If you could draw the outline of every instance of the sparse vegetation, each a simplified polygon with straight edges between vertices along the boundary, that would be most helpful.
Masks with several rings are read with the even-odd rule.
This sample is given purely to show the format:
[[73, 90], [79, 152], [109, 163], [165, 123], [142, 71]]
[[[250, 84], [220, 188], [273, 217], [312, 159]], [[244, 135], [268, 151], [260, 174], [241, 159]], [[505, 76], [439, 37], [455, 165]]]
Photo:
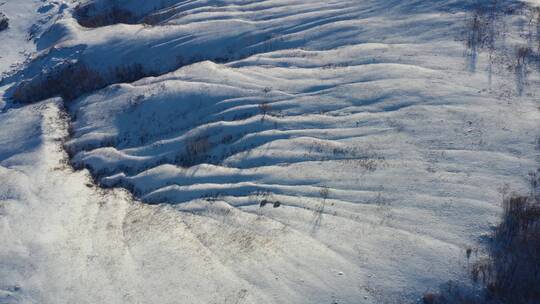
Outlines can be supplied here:
[[15, 88], [13, 96], [16, 101], [29, 103], [56, 96], [60, 96], [65, 99], [69, 100], [85, 92], [103, 87], [105, 83], [104, 79], [95, 71], [80, 63], [68, 64], [61, 67], [50, 73], [44, 74], [23, 82]]
[[487, 1], [479, 2], [466, 26], [466, 31], [465, 45], [467, 50], [469, 70], [474, 72], [476, 68], [478, 53], [482, 50], [487, 50], [490, 55], [490, 61], [492, 60], [493, 53], [495, 50], [495, 44], [501, 34], [502, 35], [503, 29], [500, 28], [502, 24], [500, 21], [503, 14], [501, 5], [498, 0]]
[[[489, 66], [488, 70], [491, 76], [494, 66], [498, 65], [501, 71], [507, 70], [515, 74], [515, 94], [523, 95], [528, 84], [529, 75], [534, 67], [540, 71], [540, 8], [528, 6], [521, 2], [508, 3], [502, 0], [490, 0], [488, 1], [478, 1], [475, 9], [465, 27], [464, 37], [469, 71], [475, 72], [479, 54], [486, 51], [489, 56]], [[529, 20], [519, 33], [523, 41], [515, 44], [509, 48], [506, 44], [506, 38], [512, 25], [506, 23], [512, 18], [504, 18], [511, 15], [521, 17]]]
[[264, 103], [260, 103], [258, 107], [261, 112], [262, 116], [261, 121], [264, 121], [265, 118], [268, 113], [271, 109], [271, 105], [267, 102], [262, 102]]
[[0, 31], [2, 31], [8, 28], [9, 26], [9, 19], [4, 14], [0, 12]]
[[[521, 39], [528, 25], [522, 16], [503, 17], [511, 28], [507, 33], [494, 22], [507, 1], [475, 0], [470, 2], [498, 3], [498, 9], [479, 11], [471, 20], [467, 48], [481, 53], [476, 76], [463, 71], [463, 43], [454, 41], [472, 5], [467, 1], [291, 1], [285, 4], [278, 1], [89, 0], [73, 1], [28, 0], [24, 13], [8, 10], [13, 28], [1, 33], [17, 37], [5, 45], [15, 56], [2, 56], [7, 66], [2, 86], [17, 85], [6, 96], [29, 102], [56, 96], [65, 97], [26, 105], [1, 100], [1, 170], [0, 217], [8, 226], [6, 282], [0, 285], [0, 294], [16, 295], [13, 279], [21, 282], [20, 301], [85, 297], [89, 302], [159, 302], [184, 298], [195, 302], [234, 303], [250, 302], [399, 303], [414, 300], [429, 304], [476, 303], [511, 304], [516, 293], [528, 304], [539, 299], [534, 292], [538, 277], [536, 237], [530, 237], [531, 225], [537, 228], [538, 171], [529, 174], [531, 193], [513, 197], [504, 189], [504, 219], [493, 235], [493, 249], [463, 248], [462, 262], [448, 272], [452, 278], [470, 270], [472, 288], [452, 282], [422, 298], [409, 298], [443, 276], [457, 247], [487, 229], [479, 214], [493, 219], [494, 206], [481, 198], [495, 196], [493, 179], [535, 161], [534, 145], [540, 147], [540, 136], [534, 140], [537, 89], [510, 106], [487, 83], [486, 52], [501, 53], [499, 33], [508, 34], [504, 70], [495, 81], [509, 82], [514, 95], [514, 72], [524, 79], [540, 47]], [[122, 24], [93, 29], [75, 25], [72, 14], [77, 3], [100, 5], [99, 10], [77, 7], [81, 25], [96, 27], [116, 23], [149, 23], [157, 26]], [[75, 168], [88, 168], [90, 172], [75, 172], [58, 161], [62, 142]], [[60, 104], [68, 110], [61, 129], [51, 120]], [[51, 289], [42, 278], [61, 278]], [[534, 70], [526, 90], [539, 82]], [[126, 84], [155, 73], [161, 76]], [[508, 189], [519, 181], [508, 178]], [[166, 8], [154, 11], [163, 2]]]
[[274, 208], [279, 208], [282, 204], [282, 202], [278, 200], [273, 198], [273, 196], [272, 192], [266, 190], [264, 191], [259, 191], [259, 190], [254, 192], [250, 195], [253, 195], [255, 200], [259, 200], [260, 199], [259, 203], [259, 207], [262, 208], [268, 205], [270, 205]]
[[503, 303], [527, 304], [540, 302], [540, 254], [540, 204], [534, 196], [515, 196], [504, 200], [504, 207], [503, 221], [495, 231], [493, 247], [490, 252], [490, 260], [473, 268], [473, 272], [479, 266], [482, 274], [476, 277], [487, 286], [487, 295], [489, 299], [496, 299]]
[[189, 167], [203, 162], [207, 160], [209, 156], [208, 154], [212, 147], [212, 143], [210, 141], [208, 136], [202, 135], [188, 140], [185, 145], [185, 151], [179, 155], [177, 157], [175, 161], [178, 164], [184, 167]]
[[132, 64], [128, 66], [118, 67], [104, 75], [82, 63], [77, 63], [68, 63], [56, 68], [55, 70], [43, 73], [29, 80], [24, 81], [13, 89], [13, 97], [17, 102], [29, 103], [53, 97], [59, 96], [66, 100], [72, 100], [82, 95], [91, 91], [103, 88], [112, 83], [131, 82], [152, 74], [146, 72], [140, 64]]
[[274, 209], [275, 208], [279, 208], [281, 206], [281, 202], [279, 201], [273, 201], [266, 199], [262, 199], [259, 205], [261, 208], [266, 206], [267, 205], [272, 205]]
[[322, 200], [320, 204], [315, 208], [314, 212], [313, 225], [312, 223], [311, 233], [314, 234], [317, 232], [320, 227], [322, 222], [322, 218], [326, 204], [326, 202], [330, 194], [330, 189], [325, 185], [324, 185], [319, 189], [319, 194]]
[[[482, 304], [527, 304], [540, 303], [540, 244], [540, 202], [537, 195], [538, 177], [536, 172], [530, 175], [532, 189], [529, 195], [525, 196], [514, 195], [507, 197], [503, 200], [503, 213], [501, 222], [494, 231], [487, 256], [472, 264], [470, 269], [472, 281], [483, 286], [480, 295], [466, 288], [443, 288], [440, 293], [426, 293], [422, 300], [424, 304], [450, 304], [459, 303]], [[467, 250], [467, 256], [469, 259], [471, 251]]]
[[[135, 22], [135, 17], [130, 11], [124, 10], [118, 7], [118, 5], [112, 5], [110, 9], [101, 11], [97, 9], [95, 3], [85, 3], [76, 7], [75, 12], [75, 16], [80, 25], [92, 28], [110, 25], [120, 23], [127, 23], [127, 24]], [[99, 11], [99, 15], [97, 12]]]

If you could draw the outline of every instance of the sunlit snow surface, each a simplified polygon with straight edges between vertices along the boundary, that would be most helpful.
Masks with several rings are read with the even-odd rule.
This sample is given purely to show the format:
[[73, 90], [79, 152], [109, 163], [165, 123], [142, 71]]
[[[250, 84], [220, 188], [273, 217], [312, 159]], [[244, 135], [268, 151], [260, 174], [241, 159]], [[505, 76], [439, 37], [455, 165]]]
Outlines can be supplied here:
[[[3, 99], [4, 112], [0, 114], [0, 286], [0, 303], [408, 303], [450, 279], [467, 282], [465, 248], [482, 246], [482, 238], [497, 221], [500, 200], [505, 191], [527, 191], [526, 174], [538, 166], [539, 96], [537, 68], [515, 67], [514, 49], [535, 41], [528, 38], [527, 16], [515, 11], [496, 20], [505, 33], [489, 61], [489, 52], [465, 47], [474, 7], [469, 1], [313, 1], [302, 0], [234, 1], [161, 1], [160, 8], [141, 0], [119, 1], [117, 8], [130, 13], [130, 23], [83, 29], [71, 16], [74, 2], [20, 0], [21, 6], [0, 6], [8, 15], [19, 14], [42, 25], [36, 43], [41, 56], [23, 68], [10, 67], [2, 60], [1, 71], [16, 70], [3, 88], [70, 60], [82, 62], [104, 74], [136, 63], [160, 75], [128, 84], [117, 84], [64, 103], [59, 98], [23, 106]], [[0, 35], [16, 35], [8, 57], [22, 50], [33, 51], [36, 47], [22, 43], [27, 37], [14, 30]], [[108, 1], [95, 1], [95, 15], [111, 9]], [[129, 189], [102, 189], [93, 185], [93, 178], [100, 186]], [[91, 170], [72, 171], [68, 164]]]

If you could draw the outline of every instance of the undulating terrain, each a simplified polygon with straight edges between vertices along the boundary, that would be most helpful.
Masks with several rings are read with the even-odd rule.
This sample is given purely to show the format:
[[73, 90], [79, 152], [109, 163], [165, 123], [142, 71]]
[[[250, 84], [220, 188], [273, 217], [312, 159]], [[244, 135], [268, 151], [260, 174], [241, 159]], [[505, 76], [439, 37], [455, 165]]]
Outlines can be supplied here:
[[0, 37], [0, 303], [414, 303], [449, 280], [470, 285], [467, 252], [481, 259], [487, 233], [499, 222], [502, 196], [531, 191], [528, 175], [540, 168], [540, 5], [539, 1], [495, 0], [105, 0], [1, 0], [0, 11], [10, 20]]

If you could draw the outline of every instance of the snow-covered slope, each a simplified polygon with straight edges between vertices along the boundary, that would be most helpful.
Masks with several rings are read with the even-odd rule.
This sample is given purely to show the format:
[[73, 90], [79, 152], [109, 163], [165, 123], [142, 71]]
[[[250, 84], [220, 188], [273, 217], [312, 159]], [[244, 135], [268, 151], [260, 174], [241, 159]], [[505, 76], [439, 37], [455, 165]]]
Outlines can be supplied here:
[[307, 238], [301, 233], [285, 225], [259, 216], [241, 212], [223, 203], [208, 204], [200, 203], [198, 212], [178, 212], [166, 206], [154, 207], [134, 202], [124, 191], [102, 191], [92, 186], [89, 176], [84, 172], [73, 172], [66, 164], [65, 155], [61, 150], [61, 140], [66, 136], [67, 128], [58, 102], [49, 101], [1, 114], [0, 128], [15, 130], [9, 137], [0, 137], [2, 162], [0, 171], [2, 200], [1, 218], [0, 279], [1, 284], [0, 303], [266, 303], [331, 301], [332, 298], [353, 300], [358, 296], [357, 288], [347, 276], [358, 277], [358, 267], [333, 250]]
[[[140, 15], [150, 19], [155, 26], [144, 24], [106, 26], [90, 30], [81, 28], [73, 18], [66, 18], [54, 26], [40, 45], [47, 46], [57, 41], [57, 45], [25, 71], [25, 76], [33, 80], [19, 86], [15, 94], [19, 100], [33, 101], [59, 94], [72, 98], [77, 93], [86, 92], [107, 84], [127, 80], [132, 81], [143, 75], [158, 75], [188, 64], [205, 60], [225, 62], [264, 52], [286, 49], [310, 49], [325, 50], [353, 44], [370, 42], [383, 43], [432, 42], [452, 36], [462, 25], [463, 16], [457, 8], [465, 6], [469, 1], [430, 2], [416, 1], [404, 4], [399, 1], [276, 1], [177, 1], [168, 1], [175, 4], [160, 10], [151, 10], [146, 1], [124, 1], [119, 3], [108, 1], [97, 1], [97, 13], [82, 6], [79, 14], [106, 16]], [[61, 78], [67, 85], [50, 84]], [[82, 68], [86, 79], [77, 78]], [[138, 10], [155, 12], [149, 15], [141, 14]], [[44, 69], [48, 70], [47, 76], [38, 74]], [[125, 10], [129, 13], [108, 13]], [[63, 37], [57, 37], [58, 32], [64, 33]]]
[[[450, 279], [466, 281], [465, 249], [476, 246], [497, 220], [501, 193], [527, 190], [527, 173], [538, 168], [540, 15], [537, 10], [514, 1], [309, 1], [305, 0], [229, 1], [95, 1], [76, 3], [49, 1], [33, 14], [25, 15], [28, 20], [42, 20], [35, 57], [24, 67], [8, 74], [2, 84], [12, 87], [5, 95], [27, 103], [60, 95], [67, 97], [25, 105], [4, 99], [5, 110], [0, 116], [0, 215], [2, 240], [8, 245], [0, 250], [0, 301], [35, 303], [407, 303]], [[67, 162], [90, 171], [71, 171]], [[96, 188], [90, 179], [107, 188], [120, 187], [130, 190]], [[37, 8], [37, 2], [25, 0], [20, 4]]]
[[0, 19], [7, 18], [9, 21], [9, 31], [7, 28], [0, 32], [0, 39], [2, 42], [0, 45], [0, 75], [8, 71], [9, 68], [13, 69], [17, 63], [24, 59], [24, 54], [26, 49], [33, 50], [33, 43], [27, 40], [27, 31], [35, 20], [32, 20], [33, 14], [26, 14], [25, 12], [33, 10], [37, 8], [37, 3], [29, 1], [13, 1], [5, 2], [0, 7], [0, 12], [9, 12], [14, 14], [12, 15], [0, 15]]

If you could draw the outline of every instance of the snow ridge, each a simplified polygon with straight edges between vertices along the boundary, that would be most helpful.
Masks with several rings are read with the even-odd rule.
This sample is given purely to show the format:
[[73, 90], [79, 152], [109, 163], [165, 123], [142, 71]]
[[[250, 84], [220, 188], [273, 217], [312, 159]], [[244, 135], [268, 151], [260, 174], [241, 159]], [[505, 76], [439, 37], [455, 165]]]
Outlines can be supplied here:
[[[510, 190], [526, 192], [528, 171], [538, 167], [539, 91], [540, 15], [534, 8], [515, 1], [484, 1], [485, 6], [467, 1], [322, 1], [314, 0], [158, 1], [91, 1], [56, 4], [57, 12], [36, 40], [38, 52], [30, 63], [2, 81], [13, 86], [6, 94], [21, 103], [9, 102], [0, 122], [0, 130], [19, 130], [15, 133], [0, 131], [0, 178], [11, 183], [2, 184], [0, 218], [9, 244], [0, 256], [9, 266], [0, 268], [0, 300], [28, 303], [137, 303], [407, 303], [449, 279], [466, 281], [465, 249], [476, 246], [498, 217], [500, 196]], [[65, 99], [23, 104], [60, 95]], [[65, 166], [68, 157], [76, 169], [89, 169], [74, 172]], [[108, 189], [95, 188], [91, 180]]]

